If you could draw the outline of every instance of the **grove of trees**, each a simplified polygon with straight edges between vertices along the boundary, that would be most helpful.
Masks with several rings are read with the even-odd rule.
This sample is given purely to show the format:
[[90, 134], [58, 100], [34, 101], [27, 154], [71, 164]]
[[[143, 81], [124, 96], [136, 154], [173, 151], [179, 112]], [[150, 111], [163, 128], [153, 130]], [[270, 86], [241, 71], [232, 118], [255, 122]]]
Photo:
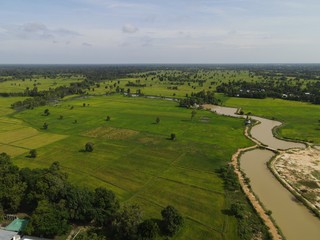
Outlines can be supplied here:
[[[25, 230], [24, 234], [39, 236], [50, 238], [67, 233], [70, 229], [72, 223], [90, 225], [95, 229], [102, 229], [115, 239], [153, 239], [159, 234], [171, 236], [177, 232], [183, 225], [183, 218], [177, 210], [170, 206], [163, 210], [163, 220], [143, 219], [143, 210], [137, 205], [127, 205], [121, 206], [119, 201], [113, 192], [103, 187], [99, 187], [94, 190], [73, 185], [68, 180], [68, 176], [60, 170], [60, 164], [57, 162], [52, 163], [50, 167], [45, 169], [34, 169], [24, 168], [20, 169], [13, 164], [9, 156], [4, 153], [0, 153], [0, 212], [8, 213], [23, 212], [28, 214], [30, 220]], [[95, 239], [94, 235], [99, 239], [103, 239], [103, 234], [87, 233], [89, 234], [82, 234], [79, 239]]]

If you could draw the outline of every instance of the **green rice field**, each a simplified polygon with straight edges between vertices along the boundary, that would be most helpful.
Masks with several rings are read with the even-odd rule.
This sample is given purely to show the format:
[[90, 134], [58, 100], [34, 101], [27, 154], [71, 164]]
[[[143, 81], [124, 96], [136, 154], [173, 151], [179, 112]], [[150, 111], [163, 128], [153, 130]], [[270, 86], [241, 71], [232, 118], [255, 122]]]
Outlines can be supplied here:
[[273, 118], [284, 123], [281, 127], [278, 132], [281, 137], [306, 141], [320, 144], [320, 106], [318, 105], [308, 103], [269, 98], [265, 99], [230, 98], [226, 98], [223, 105], [241, 108], [245, 113], [250, 112], [255, 115], [265, 117], [272, 119]]
[[[238, 239], [236, 218], [225, 214], [221, 211], [229, 207], [222, 180], [216, 173], [216, 169], [226, 165], [237, 148], [252, 145], [242, 134], [244, 126], [242, 120], [222, 117], [206, 111], [198, 111], [196, 117], [191, 121], [191, 110], [176, 107], [176, 102], [155, 99], [131, 98], [118, 95], [70, 99], [50, 107], [41, 107], [16, 113], [11, 117], [4, 117], [2, 129], [0, 151], [7, 150], [13, 157], [14, 163], [21, 167], [41, 168], [48, 167], [53, 161], [58, 161], [73, 183], [91, 188], [103, 186], [114, 191], [123, 203], [137, 203], [143, 207], [145, 217], [160, 218], [161, 209], [169, 204], [176, 206], [186, 218], [186, 226], [174, 239]], [[94, 142], [94, 151], [90, 153], [82, 152], [85, 142]], [[27, 158], [28, 151], [33, 148], [37, 149], [38, 157], [34, 159]], [[172, 132], [176, 134], [177, 140], [167, 140]], [[44, 116], [43, 112], [47, 108], [51, 111], [49, 116]], [[48, 130], [41, 129], [44, 122], [48, 123]], [[155, 118], [160, 116], [160, 124], [155, 124]], [[105, 120], [107, 115], [111, 118], [110, 122]], [[13, 121], [16, 127], [12, 127]]]
[[[145, 77], [143, 73], [134, 75], [130, 78], [102, 82], [99, 86], [90, 89], [87, 96], [69, 96], [53, 105], [15, 112], [10, 107], [11, 103], [25, 99], [21, 97], [0, 98], [0, 152], [7, 152], [19, 167], [40, 168], [47, 168], [52, 162], [59, 161], [63, 171], [67, 173], [72, 183], [93, 189], [102, 186], [114, 191], [122, 203], [139, 204], [144, 211], [144, 218], [161, 218], [160, 213], [165, 206], [174, 205], [186, 219], [185, 226], [173, 239], [241, 239], [239, 235], [239, 224], [236, 218], [224, 212], [230, 208], [231, 200], [234, 196], [229, 196], [216, 170], [228, 164], [233, 153], [239, 148], [254, 144], [243, 136], [244, 125], [243, 120], [220, 116], [204, 110], [198, 110], [196, 116], [191, 120], [192, 110], [178, 107], [177, 102], [158, 99], [148, 99], [141, 97], [128, 97], [118, 94], [108, 96], [104, 94], [113, 92], [112, 86], [116, 83], [126, 89], [129, 81], [135, 81], [146, 85], [142, 90], [144, 94], [179, 98], [191, 93], [203, 90], [215, 90], [215, 84], [207, 82], [201, 87], [197, 82], [179, 86], [176, 90], [169, 89], [173, 84], [151, 76]], [[278, 99], [257, 99], [229, 98], [217, 93], [225, 106], [241, 107], [245, 113], [250, 112], [255, 115], [276, 119], [285, 123], [279, 130], [280, 137], [312, 141], [320, 144], [319, 132], [320, 106]], [[228, 72], [212, 71], [199, 74], [196, 78], [218, 79], [222, 81], [252, 77], [247, 72]], [[1, 89], [10, 92], [24, 91], [27, 86], [21, 86], [21, 80], [10, 80], [0, 84], [19, 82], [21, 89], [14, 85], [2, 85]], [[51, 88], [52, 80], [39, 79], [40, 85], [44, 89]], [[94, 151], [90, 153], [82, 151], [87, 142], [94, 143]], [[37, 158], [28, 158], [30, 149], [37, 149]], [[169, 139], [172, 132], [178, 137], [175, 141]], [[132, 94], [141, 87], [130, 87]], [[55, 79], [56, 85], [68, 83]], [[237, 192], [237, 197], [244, 199], [244, 195]], [[48, 123], [48, 129], [43, 129], [43, 123]], [[47, 109], [51, 113], [47, 116], [43, 113]], [[76, 77], [71, 77], [70, 82], [77, 81]], [[172, 76], [183, 73], [169, 72]], [[156, 117], [160, 117], [160, 123], [156, 124]], [[260, 80], [253, 76], [251, 80]], [[111, 121], [105, 121], [108, 115]]]

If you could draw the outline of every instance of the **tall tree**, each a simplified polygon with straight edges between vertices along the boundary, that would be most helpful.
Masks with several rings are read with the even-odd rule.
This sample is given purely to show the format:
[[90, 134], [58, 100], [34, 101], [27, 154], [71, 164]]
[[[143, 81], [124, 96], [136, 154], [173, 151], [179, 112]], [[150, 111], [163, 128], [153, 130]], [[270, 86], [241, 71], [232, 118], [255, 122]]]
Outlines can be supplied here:
[[43, 200], [39, 202], [37, 207], [33, 214], [32, 214], [30, 223], [28, 225], [26, 230], [25, 230], [27, 234], [30, 234], [38, 236], [42, 236], [51, 238], [57, 235], [61, 235], [67, 232], [69, 226], [67, 220], [67, 213], [64, 209], [59, 209], [58, 207], [51, 204], [46, 200]]
[[70, 186], [70, 187], [67, 193], [66, 202], [66, 208], [68, 209], [69, 213], [69, 218], [73, 220], [78, 220], [84, 222], [90, 222], [93, 218], [94, 212], [93, 208], [94, 199], [94, 195], [92, 192], [85, 188]]
[[5, 153], [1, 153], [0, 156], [0, 203], [5, 211], [6, 210], [13, 211], [17, 211], [18, 207], [19, 207], [26, 188], [26, 184], [22, 180], [19, 173], [19, 169], [12, 163], [9, 156]]
[[120, 205], [118, 200], [113, 192], [104, 188], [100, 187], [95, 189], [94, 198], [95, 218], [96, 223], [101, 226], [102, 226], [106, 225], [112, 221], [116, 213], [119, 209]]
[[176, 208], [173, 208], [175, 207], [169, 205], [161, 211], [161, 214], [163, 218], [163, 224], [165, 232], [169, 235], [172, 236], [179, 231], [181, 227], [182, 227], [184, 222], [183, 218]]
[[130, 205], [128, 206], [124, 206], [122, 210], [118, 213], [115, 219], [112, 224], [115, 230], [116, 235], [121, 239], [131, 240], [132, 239], [136, 239], [137, 237], [138, 227], [139, 225], [142, 221], [142, 213], [140, 207], [137, 205]]

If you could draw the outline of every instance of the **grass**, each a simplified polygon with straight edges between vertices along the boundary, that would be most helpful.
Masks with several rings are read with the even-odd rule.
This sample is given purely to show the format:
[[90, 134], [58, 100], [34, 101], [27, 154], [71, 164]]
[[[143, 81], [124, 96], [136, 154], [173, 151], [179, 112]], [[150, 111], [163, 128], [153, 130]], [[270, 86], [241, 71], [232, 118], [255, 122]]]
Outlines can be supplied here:
[[38, 91], [47, 90], [51, 88], [56, 88], [62, 86], [68, 86], [70, 83], [82, 81], [83, 77], [79, 76], [63, 77], [61, 76], [56, 78], [52, 78], [40, 76], [33, 76], [32, 78], [24, 79], [8, 79], [7, 81], [1, 82], [0, 83], [0, 92], [3, 93], [20, 92], [24, 92], [28, 87], [31, 91], [34, 87], [38, 87]]
[[320, 145], [320, 105], [316, 105], [302, 102], [291, 101], [279, 99], [274, 99], [270, 98], [264, 99], [231, 98], [230, 98], [226, 98], [224, 105], [229, 106], [240, 108], [240, 106], [245, 113], [250, 112], [255, 115], [270, 118], [274, 118], [284, 123], [278, 131], [279, 135], [285, 138], [301, 140], [315, 143]]
[[[179, 81], [170, 81], [165, 78], [163, 80], [161, 76], [172, 77], [181, 77], [182, 80], [186, 80], [187, 73], [185, 72], [169, 70], [164, 70], [162, 71], [157, 71], [155, 75], [146, 76], [146, 73], [142, 73], [132, 74], [131, 77], [118, 79], [111, 81], [105, 81], [100, 84], [100, 87], [91, 88], [88, 92], [92, 95], [100, 95], [114, 91], [115, 91], [114, 85], [119, 83], [119, 87], [125, 89], [125, 92], [129, 87], [133, 95], [137, 90], [141, 90], [143, 94], [147, 95], [182, 98], [186, 96], [187, 93], [190, 97], [191, 92], [198, 92], [202, 90], [215, 90], [217, 85], [222, 82], [235, 81], [243, 79], [247, 79], [247, 81], [257, 81], [261, 79], [257, 75], [251, 78], [249, 71], [212, 70], [201, 70], [195, 73], [190, 73], [189, 84], [187, 80], [181, 86]], [[146, 84], [146, 87], [138, 87], [126, 86], [129, 81], [132, 82], [142, 84]], [[202, 85], [193, 80], [207, 80]], [[168, 89], [172, 87], [178, 87], [178, 90]], [[210, 83], [214, 81], [214, 85]]]
[[[68, 173], [70, 179], [73, 183], [91, 188], [103, 186], [113, 190], [123, 203], [138, 203], [144, 208], [144, 217], [160, 218], [160, 210], [168, 204], [174, 205], [186, 218], [186, 227], [173, 239], [237, 239], [237, 223], [235, 218], [226, 214], [221, 210], [229, 208], [229, 202], [226, 197], [222, 179], [216, 174], [216, 170], [227, 163], [237, 148], [252, 145], [243, 135], [243, 121], [220, 116], [204, 111], [198, 111], [195, 118], [191, 120], [191, 110], [176, 107], [176, 103], [164, 100], [137, 98], [131, 98], [120, 96], [99, 97], [76, 98], [62, 102], [54, 107], [49, 107], [50, 112], [50, 116], [43, 116], [43, 112], [47, 107], [43, 107], [16, 113], [14, 121], [21, 122], [36, 130], [38, 134], [13, 142], [22, 147], [37, 147], [38, 156], [34, 159], [26, 158], [24, 153], [12, 159], [20, 167], [40, 168], [47, 167], [54, 161], [59, 161], [64, 171]], [[80, 151], [88, 141], [94, 142], [94, 151], [90, 153]], [[178, 136], [176, 141], [167, 140], [172, 132]], [[43, 122], [47, 122], [49, 126], [48, 130], [41, 129]], [[160, 124], [155, 124], [156, 116], [161, 118]], [[105, 121], [107, 114], [111, 117], [111, 121]], [[60, 115], [64, 116], [62, 120], [58, 120]], [[53, 139], [51, 143], [48, 139]]]
[[5, 152], [11, 156], [14, 157], [22, 154], [26, 155], [31, 149], [40, 147], [62, 139], [66, 137], [65, 135], [61, 135], [48, 133], [41, 133], [39, 128], [30, 127], [23, 120], [17, 119], [12, 118], [11, 116], [15, 112], [9, 107], [13, 102], [18, 101], [24, 99], [23, 97], [12, 97], [8, 98], [0, 97], [0, 109], [1, 113], [0, 120], [0, 152]]
[[[155, 99], [133, 98], [114, 95], [112, 96], [71, 96], [53, 106], [41, 107], [13, 114], [10, 104], [23, 98], [0, 98], [0, 152], [5, 151], [14, 157], [14, 162], [21, 167], [39, 168], [48, 167], [53, 161], [59, 161], [64, 171], [68, 173], [70, 180], [75, 184], [92, 188], [103, 186], [114, 191], [121, 201], [128, 204], [137, 203], [143, 207], [145, 218], [160, 218], [160, 210], [170, 203], [178, 208], [186, 218], [186, 225], [174, 239], [238, 239], [239, 224], [235, 218], [225, 213], [233, 199], [240, 199], [245, 203], [245, 198], [240, 192], [232, 194], [226, 192], [222, 180], [216, 173], [217, 169], [229, 162], [231, 156], [238, 148], [252, 145], [243, 135], [243, 120], [222, 117], [205, 111], [198, 111], [195, 118], [191, 121], [191, 110], [178, 108], [174, 102]], [[278, 131], [282, 137], [312, 141], [320, 144], [320, 138], [318, 132], [320, 115], [319, 106], [276, 99], [252, 99], [230, 98], [219, 95], [227, 106], [241, 107], [245, 112], [251, 112], [256, 115], [278, 119], [286, 124]], [[129, 87], [132, 93], [141, 88], [144, 94], [172, 97], [180, 97], [203, 90], [215, 89], [215, 84], [211, 85], [211, 81], [220, 82], [250, 77], [247, 71], [200, 71], [196, 79], [207, 79], [203, 86], [193, 82], [178, 86], [178, 90], [169, 89], [174, 83], [150, 76], [145, 78], [142, 73], [129, 78], [104, 82], [88, 92], [94, 95], [101, 95], [110, 92], [110, 86], [119, 81], [121, 87], [126, 88], [127, 81], [146, 83], [146, 88]], [[91, 154], [81, 151], [89, 140], [94, 143], [94, 150]], [[51, 80], [38, 79], [38, 88], [49, 89]], [[20, 86], [14, 85], [7, 86], [6, 90], [15, 92], [25, 90], [19, 79]], [[32, 148], [37, 148], [38, 157], [34, 159], [25, 157]], [[175, 76], [184, 73], [172, 71], [164, 71], [167, 75]], [[167, 140], [172, 132], [178, 137], [176, 141]], [[50, 111], [49, 117], [42, 114], [47, 107]], [[44, 122], [48, 123], [48, 130], [41, 129]], [[160, 124], [155, 123], [156, 117], [160, 117]], [[260, 79], [255, 76], [250, 80], [255, 81]], [[107, 116], [111, 117], [111, 121], [106, 121]], [[34, 85], [34, 81], [25, 80]], [[4, 83], [15, 83], [11, 80]], [[61, 84], [66, 84], [61, 78]], [[8, 88], [13, 86], [15, 90]]]

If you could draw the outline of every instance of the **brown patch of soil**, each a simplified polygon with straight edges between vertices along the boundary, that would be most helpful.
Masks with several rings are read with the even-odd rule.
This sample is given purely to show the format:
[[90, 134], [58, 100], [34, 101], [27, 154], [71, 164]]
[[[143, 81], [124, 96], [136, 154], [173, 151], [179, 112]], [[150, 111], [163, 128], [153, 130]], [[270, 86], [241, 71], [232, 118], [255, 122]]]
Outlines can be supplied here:
[[140, 132], [128, 129], [124, 129], [109, 127], [99, 127], [92, 130], [86, 132], [81, 135], [90, 137], [99, 138], [112, 139], [119, 140], [126, 139], [139, 133]]
[[274, 166], [279, 175], [298, 192], [309, 201], [318, 209], [320, 209], [320, 150], [310, 147], [305, 149], [290, 150], [279, 155], [275, 161]]
[[151, 137], [141, 137], [143, 138], [139, 138], [138, 141], [139, 142], [145, 144], [149, 144], [147, 143], [151, 144], [155, 144], [159, 143], [159, 140], [156, 139]]

